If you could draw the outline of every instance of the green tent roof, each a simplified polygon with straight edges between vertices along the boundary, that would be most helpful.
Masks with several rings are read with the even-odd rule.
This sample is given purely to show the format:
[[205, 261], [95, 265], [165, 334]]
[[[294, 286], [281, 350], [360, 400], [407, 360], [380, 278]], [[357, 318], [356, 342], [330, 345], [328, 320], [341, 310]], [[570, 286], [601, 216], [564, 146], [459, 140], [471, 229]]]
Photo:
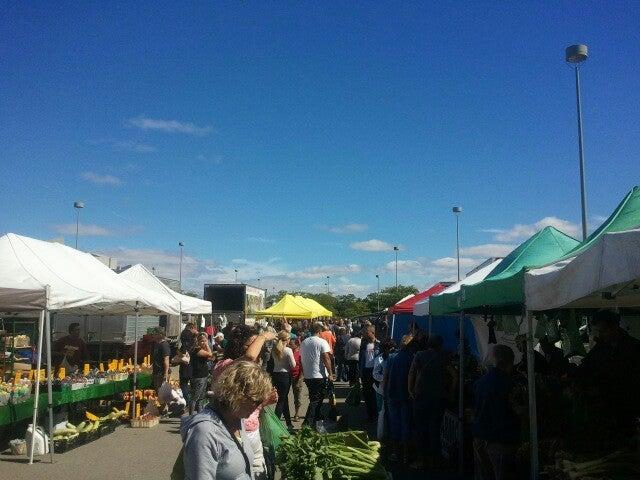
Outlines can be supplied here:
[[482, 282], [472, 285], [464, 285], [460, 292], [459, 308], [466, 312], [499, 311], [518, 311], [524, 302], [524, 269], [539, 267], [555, 261], [580, 245], [578, 241], [553, 227], [548, 226], [539, 231], [506, 256]]
[[570, 258], [577, 255], [590, 248], [604, 234], [628, 230], [640, 227], [640, 186], [635, 186], [624, 198], [606, 221], [583, 242], [565, 255], [562, 259]]

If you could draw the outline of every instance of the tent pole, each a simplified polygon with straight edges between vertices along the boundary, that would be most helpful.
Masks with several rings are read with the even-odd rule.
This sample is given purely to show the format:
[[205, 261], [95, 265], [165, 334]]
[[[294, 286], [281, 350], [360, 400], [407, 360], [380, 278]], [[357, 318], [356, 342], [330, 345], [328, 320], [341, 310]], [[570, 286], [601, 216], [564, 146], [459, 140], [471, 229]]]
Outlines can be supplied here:
[[103, 317], [101, 314], [100, 319], [100, 334], [99, 351], [98, 360], [99, 364], [102, 363], [103, 343]]
[[538, 480], [539, 460], [537, 420], [536, 393], [535, 374], [534, 341], [532, 323], [532, 317], [531, 312], [525, 310], [527, 322], [527, 370], [528, 392], [529, 418], [530, 430], [531, 480]]
[[39, 322], [38, 352], [36, 366], [36, 371], [34, 377], [35, 384], [33, 417], [32, 422], [32, 433], [33, 431], [29, 453], [29, 465], [33, 464], [34, 449], [34, 445], [36, 433], [38, 406], [39, 401], [40, 385], [39, 379], [41, 366], [44, 329], [45, 315], [45, 311], [44, 309], [40, 313]]
[[393, 314], [392, 319], [391, 330], [391, 334], [390, 338], [393, 339], [394, 330], [395, 324], [395, 314]]
[[[48, 406], [49, 428], [49, 439], [50, 461], [53, 465], [54, 461], [54, 448], [53, 433], [54, 429], [53, 412], [52, 383], [53, 372], [52, 363], [51, 344], [52, 346], [51, 337], [51, 321], [50, 319], [51, 315], [49, 310], [46, 310], [45, 316], [46, 322], [45, 329], [46, 327], [47, 353], [47, 396]], [[48, 297], [49, 287], [47, 287], [47, 299]]]
[[464, 313], [462, 310], [459, 315], [459, 409], [458, 413], [459, 427], [459, 449], [458, 453], [459, 471], [460, 477], [464, 476], [464, 372]]
[[138, 301], [136, 301], [135, 311], [134, 334], [134, 355], [133, 378], [133, 386], [132, 405], [131, 418], [136, 418], [136, 401], [137, 379], [137, 368], [138, 346], [138, 326], [139, 312]]

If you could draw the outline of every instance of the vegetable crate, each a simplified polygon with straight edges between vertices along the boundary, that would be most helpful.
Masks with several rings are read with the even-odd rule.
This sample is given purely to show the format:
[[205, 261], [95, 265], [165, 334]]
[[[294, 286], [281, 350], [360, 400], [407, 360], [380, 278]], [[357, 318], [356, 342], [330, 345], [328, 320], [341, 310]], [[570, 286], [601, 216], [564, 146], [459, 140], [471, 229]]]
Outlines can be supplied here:
[[131, 419], [131, 428], [151, 428], [157, 426], [159, 423], [159, 417], [153, 417], [151, 418], [137, 418]]
[[456, 458], [459, 441], [459, 419], [455, 414], [447, 410], [444, 415], [441, 430], [441, 438], [442, 454], [445, 459], [449, 460]]
[[84, 443], [78, 438], [80, 437], [76, 437], [71, 439], [65, 440], [54, 440], [54, 452], [57, 454], [62, 454], [74, 449], [77, 447], [82, 445]]

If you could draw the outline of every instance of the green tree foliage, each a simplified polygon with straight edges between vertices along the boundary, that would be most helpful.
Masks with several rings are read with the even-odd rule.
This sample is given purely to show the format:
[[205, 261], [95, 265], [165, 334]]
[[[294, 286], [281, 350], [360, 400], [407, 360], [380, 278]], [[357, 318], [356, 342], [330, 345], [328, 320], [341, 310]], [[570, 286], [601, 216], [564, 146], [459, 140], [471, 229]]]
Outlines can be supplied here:
[[[282, 290], [275, 294], [271, 294], [266, 297], [266, 305], [270, 306], [280, 300], [284, 295], [288, 293], [292, 295], [301, 295], [315, 300], [326, 308], [330, 310], [338, 317], [351, 317], [370, 314], [377, 312], [378, 298], [376, 292], [370, 293], [364, 298], [357, 297], [353, 294], [340, 295], [336, 295], [324, 293], [312, 293], [300, 291], [286, 291]], [[398, 285], [397, 290], [395, 286], [386, 288], [380, 291], [380, 310], [391, 307], [401, 299], [408, 295], [417, 293], [418, 289], [414, 286]]]

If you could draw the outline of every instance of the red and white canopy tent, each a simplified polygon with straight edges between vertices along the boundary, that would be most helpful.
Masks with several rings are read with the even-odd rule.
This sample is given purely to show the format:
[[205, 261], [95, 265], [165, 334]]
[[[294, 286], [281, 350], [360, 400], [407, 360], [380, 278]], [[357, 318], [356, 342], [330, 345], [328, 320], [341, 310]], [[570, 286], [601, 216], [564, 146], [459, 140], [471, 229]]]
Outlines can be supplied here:
[[415, 304], [441, 292], [451, 284], [449, 283], [438, 282], [424, 291], [405, 297], [390, 308], [388, 313], [393, 315], [391, 322], [391, 336], [393, 339], [394, 327], [395, 327], [396, 315], [404, 314], [409, 315], [413, 315], [414, 308]]

